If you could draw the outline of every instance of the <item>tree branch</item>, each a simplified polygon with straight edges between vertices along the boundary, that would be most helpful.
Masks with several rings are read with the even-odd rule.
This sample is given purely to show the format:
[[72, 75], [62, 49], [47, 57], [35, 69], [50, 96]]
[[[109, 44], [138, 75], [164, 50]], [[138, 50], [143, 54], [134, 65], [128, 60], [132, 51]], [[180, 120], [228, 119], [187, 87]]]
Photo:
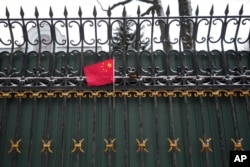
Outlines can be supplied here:
[[155, 4], [153, 3], [155, 2], [148, 0], [138, 0], [145, 3]]
[[104, 9], [102, 5], [99, 1], [100, 0], [96, 0], [97, 2], [100, 6], [103, 11], [109, 11], [105, 9]]
[[[131, 2], [132, 1], [134, 0], [124, 0], [126, 1], [122, 1], [114, 4], [110, 7], [110, 11], [111, 10], [118, 6], [123, 5], [124, 5]], [[149, 0], [138, 0], [141, 2], [147, 3], [154, 4], [154, 2]], [[99, 0], [97, 0], [98, 3], [103, 11], [108, 11], [108, 9], [104, 9], [102, 5]]]
[[149, 15], [151, 11], [152, 12], [154, 9], [155, 11], [159, 10], [160, 6], [158, 5], [154, 5], [150, 7], [145, 11], [145, 12], [140, 15], [142, 16]]
[[110, 7], [110, 11], [111, 10], [120, 5], [124, 5], [132, 1], [133, 0], [127, 0], [117, 3]]
[[[127, 4], [128, 3], [132, 1], [133, 0], [124, 0], [126, 1], [119, 2], [115, 4], [112, 4], [114, 5], [110, 7], [110, 11], [111, 10], [118, 6]], [[98, 3], [101, 7], [103, 11], [109, 11], [106, 9], [104, 9], [102, 5], [99, 1], [100, 0], [97, 0]]]

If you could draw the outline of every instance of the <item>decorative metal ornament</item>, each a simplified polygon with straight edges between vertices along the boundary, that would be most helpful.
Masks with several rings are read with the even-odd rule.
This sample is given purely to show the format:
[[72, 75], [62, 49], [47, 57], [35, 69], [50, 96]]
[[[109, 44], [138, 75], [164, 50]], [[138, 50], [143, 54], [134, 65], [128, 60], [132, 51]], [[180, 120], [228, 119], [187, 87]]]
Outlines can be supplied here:
[[72, 139], [74, 143], [74, 146], [71, 152], [72, 153], [76, 151], [78, 148], [83, 154], [84, 151], [82, 147], [82, 141], [83, 143], [84, 139], [79, 140], [79, 142], [75, 142], [77, 141], [74, 139]]
[[178, 144], [179, 138], [178, 138], [174, 140], [172, 140], [168, 138], [169, 144], [170, 144], [170, 148], [169, 148], [168, 152], [175, 150], [174, 149], [180, 152], [181, 151], [178, 146]]
[[19, 139], [16, 143], [11, 139], [10, 138], [11, 147], [9, 151], [7, 152], [10, 153], [14, 150], [15, 150], [19, 153], [21, 153], [20, 148], [19, 150], [19, 145], [22, 139]]
[[136, 151], [137, 154], [139, 151], [149, 152], [146, 147], [146, 142], [148, 141], [147, 137], [144, 141], [143, 139], [141, 143], [138, 139], [136, 139], [138, 147], [138, 149]]
[[47, 150], [51, 153], [53, 153], [53, 151], [51, 149], [51, 144], [53, 140], [54, 139], [48, 140], [46, 143], [44, 139], [42, 139], [42, 146], [41, 153], [42, 153], [46, 150]]
[[210, 146], [210, 140], [211, 142], [212, 138], [207, 139], [204, 141], [203, 139], [199, 138], [199, 140], [202, 144], [201, 152], [202, 152], [206, 150], [212, 152], [212, 150]]
[[231, 140], [233, 143], [234, 149], [232, 150], [237, 151], [244, 151], [242, 144], [243, 138], [242, 138], [238, 140], [237, 139], [237, 143], [234, 139], [231, 138]]
[[116, 141], [115, 137], [114, 139], [111, 139], [109, 143], [107, 139], [104, 139], [104, 140], [106, 144], [104, 151], [105, 152], [107, 152], [113, 150], [111, 151], [116, 152], [115, 148], [114, 147], [114, 142]]

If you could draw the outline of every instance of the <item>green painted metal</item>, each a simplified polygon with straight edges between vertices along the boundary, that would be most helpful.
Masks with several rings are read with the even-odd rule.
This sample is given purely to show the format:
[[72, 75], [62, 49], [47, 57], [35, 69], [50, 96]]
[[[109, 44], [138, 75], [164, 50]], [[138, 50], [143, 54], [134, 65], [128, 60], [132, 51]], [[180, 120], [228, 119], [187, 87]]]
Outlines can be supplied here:
[[[94, 98], [4, 98], [0, 100], [1, 135], [0, 142], [1, 166], [93, 166], [108, 166], [109, 162], [113, 166], [125, 166], [126, 162], [126, 151], [127, 153], [127, 166], [141, 166], [141, 157], [143, 154], [145, 167], [157, 166], [157, 161], [162, 166], [174, 166], [173, 156], [176, 160], [176, 166], [188, 166], [192, 163], [193, 166], [205, 166], [207, 162], [211, 166], [228, 166], [229, 162], [229, 151], [234, 148], [230, 139], [235, 137], [234, 129], [232, 121], [232, 113], [235, 112], [237, 121], [237, 131], [243, 140], [243, 146], [246, 150], [250, 148], [250, 132], [248, 119], [247, 106], [248, 96], [238, 97], [240, 96], [232, 97], [234, 108], [230, 107], [230, 97], [223, 97], [187, 97], [185, 102], [185, 97], [145, 97], [141, 98], [141, 105], [138, 97]], [[197, 138], [203, 138], [202, 126], [204, 126], [205, 134], [207, 138], [212, 138], [211, 143], [212, 152], [200, 152], [201, 144]], [[110, 134], [109, 127], [109, 122], [111, 125], [111, 138], [116, 138], [115, 146], [116, 152], [104, 153], [105, 144], [104, 138], [108, 139]], [[140, 139], [141, 137], [148, 138], [146, 146], [149, 151], [148, 153], [136, 153], [137, 147], [136, 138]], [[80, 139], [84, 137], [83, 147], [84, 153], [79, 152], [71, 153], [73, 146], [72, 139]], [[180, 152], [174, 151], [168, 153], [169, 145], [167, 138], [180, 138], [179, 143]], [[53, 153], [46, 152], [41, 154], [42, 143], [40, 139], [53, 139], [52, 146]], [[9, 139], [16, 140], [22, 138], [20, 145], [21, 154], [14, 151], [9, 154], [10, 144]], [[142, 137], [140, 131], [140, 117], [139, 113], [140, 107], [142, 112]], [[203, 100], [203, 109], [205, 121], [202, 123], [202, 112], [200, 98]], [[155, 120], [155, 114], [157, 114], [157, 127]], [[172, 110], [173, 118], [171, 118], [170, 110]], [[160, 147], [157, 150], [157, 141]], [[111, 111], [111, 117], [109, 117], [109, 111]], [[172, 136], [171, 128], [174, 128]], [[158, 142], [157, 140], [156, 133], [158, 133]], [[225, 154], [223, 155], [222, 144]], [[219, 126], [224, 130], [221, 132]]]

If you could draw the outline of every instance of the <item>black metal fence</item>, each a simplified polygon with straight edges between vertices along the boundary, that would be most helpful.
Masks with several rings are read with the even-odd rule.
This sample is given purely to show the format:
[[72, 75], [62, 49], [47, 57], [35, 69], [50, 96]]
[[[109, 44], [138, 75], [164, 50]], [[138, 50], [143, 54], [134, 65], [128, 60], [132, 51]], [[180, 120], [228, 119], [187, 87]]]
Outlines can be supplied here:
[[[195, 16], [174, 17], [170, 15], [169, 7], [165, 13], [165, 16], [156, 16], [154, 9], [149, 17], [142, 17], [139, 7], [136, 17], [128, 17], [124, 8], [121, 17], [112, 17], [112, 13], [109, 10], [106, 17], [99, 17], [95, 7], [93, 10], [93, 17], [85, 18], [80, 7], [76, 18], [68, 18], [67, 8], [65, 8], [62, 18], [54, 18], [52, 9], [50, 7], [49, 18], [39, 18], [39, 11], [35, 8], [35, 18], [26, 18], [24, 12], [21, 7], [20, 14], [20, 18], [11, 18], [8, 10], [6, 7], [6, 18], [0, 19], [0, 46], [2, 47], [0, 55], [0, 81], [1, 89], [11, 88], [12, 89], [32, 89], [37, 88], [50, 89], [65, 88], [69, 86], [79, 90], [85, 87], [85, 77], [82, 71], [83, 66], [111, 57], [115, 57], [116, 63], [115, 73], [116, 81], [116, 85], [118, 89], [126, 89], [132, 86], [138, 89], [142, 86], [152, 87], [152, 89], [157, 89], [167, 85], [169, 89], [184, 88], [216, 88], [220, 87], [231, 88], [248, 88], [250, 80], [250, 54], [248, 50], [249, 38], [250, 17], [243, 15], [243, 5], [237, 16], [228, 16], [229, 11], [227, 6], [224, 16], [213, 16], [214, 11], [212, 6], [209, 16], [199, 16], [199, 8], [196, 9]], [[125, 29], [120, 33], [125, 37], [115, 41], [114, 30], [118, 25], [125, 27], [131, 23], [135, 34], [133, 38], [128, 38]], [[183, 34], [183, 26], [189, 24], [191, 28], [189, 41], [192, 43], [193, 48], [189, 50], [183, 50], [183, 41], [185, 41]], [[143, 44], [149, 44], [151, 47], [147, 50], [143, 50], [139, 47]], [[121, 49], [115, 49], [112, 48], [112, 44], [121, 44]], [[162, 46], [169, 43], [173, 47], [168, 50]], [[244, 46], [245, 51], [239, 51], [240, 45]], [[142, 29], [144, 32], [144, 38], [141, 38]], [[202, 50], [202, 46], [205, 46], [206, 50]], [[109, 85], [106, 89], [113, 88]], [[30, 34], [32, 31], [36, 36]], [[163, 28], [165, 31], [159, 31]]]

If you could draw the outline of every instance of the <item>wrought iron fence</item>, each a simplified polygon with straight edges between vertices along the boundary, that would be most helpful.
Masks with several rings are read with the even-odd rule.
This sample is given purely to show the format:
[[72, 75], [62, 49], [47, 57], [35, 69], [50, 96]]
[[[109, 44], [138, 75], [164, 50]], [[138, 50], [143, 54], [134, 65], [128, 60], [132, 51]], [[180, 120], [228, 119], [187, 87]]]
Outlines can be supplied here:
[[[232, 145], [231, 141], [239, 140], [249, 141], [250, 105], [249, 101], [250, 89], [250, 54], [249, 50], [239, 51], [238, 44], [249, 44], [249, 30], [241, 32], [241, 27], [249, 27], [250, 16], [243, 16], [243, 7], [240, 11], [238, 16], [229, 16], [226, 8], [224, 16], [214, 16], [212, 7], [209, 16], [200, 16], [197, 8], [195, 16], [186, 17], [171, 17], [169, 8], [164, 16], [159, 17], [154, 15], [154, 11], [150, 17], [142, 17], [139, 8], [136, 17], [127, 17], [125, 8], [121, 17], [112, 17], [109, 11], [107, 17], [97, 17], [97, 11], [93, 9], [93, 17], [85, 19], [80, 8], [77, 18], [68, 18], [68, 13], [65, 7], [64, 18], [54, 18], [51, 8], [48, 18], [39, 18], [39, 11], [35, 9], [35, 18], [25, 18], [22, 8], [20, 14], [21, 18], [12, 19], [6, 8], [6, 18], [0, 20], [0, 44], [3, 48], [0, 52], [0, 103], [1, 107], [0, 134], [2, 164], [9, 164], [13, 166], [20, 164], [47, 166], [51, 164], [59, 166], [75, 165], [96, 166], [111, 166], [123, 163], [127, 166], [162, 165], [197, 166], [227, 166], [228, 152]], [[115, 57], [115, 92], [112, 85], [88, 88], [82, 67], [111, 57]], [[114, 40], [113, 29], [120, 24], [124, 26], [133, 23], [136, 34], [134, 38], [124, 38], [120, 41]], [[187, 23], [192, 25], [191, 41], [194, 49], [188, 50], [183, 50], [182, 43], [184, 39], [182, 28]], [[22, 158], [15, 151], [9, 150], [9, 138], [11, 142], [11, 149], [18, 149], [22, 138]], [[143, 25], [149, 29], [145, 39], [141, 39], [140, 35]], [[141, 50], [140, 45], [147, 42], [151, 43], [151, 48], [147, 50]], [[174, 47], [169, 50], [158, 47], [169, 42]], [[116, 146], [108, 146], [118, 151], [114, 154], [113, 150], [106, 152], [106, 146], [115, 142]], [[213, 26], [220, 30], [218, 38], [212, 35]], [[227, 33], [231, 26], [235, 26], [232, 37], [228, 38]], [[181, 149], [181, 154], [169, 153], [173, 148]], [[121, 43], [121, 49], [112, 48], [112, 43]], [[173, 27], [177, 30], [177, 38], [173, 37], [171, 31]], [[156, 32], [161, 25], [165, 30], [163, 34]], [[180, 145], [174, 145], [172, 139], [178, 138]], [[234, 45], [230, 51], [225, 48], [229, 45]], [[207, 49], [201, 50], [199, 45], [205, 45]], [[221, 49], [212, 49], [213, 43]], [[205, 147], [199, 145], [208, 139]], [[133, 48], [126, 48], [125, 45], [138, 46]], [[245, 141], [244, 148], [249, 148], [249, 144]], [[74, 153], [76, 145], [80, 151]], [[51, 151], [49, 142], [53, 140]], [[202, 155], [205, 148], [209, 151]], [[82, 156], [82, 147], [86, 152]], [[208, 143], [212, 138], [211, 148]], [[121, 33], [126, 36], [125, 29]], [[199, 35], [200, 30], [206, 32]], [[42, 153], [46, 147], [47, 152]], [[243, 149], [241, 145], [238, 149]], [[213, 154], [208, 153], [212, 150]]]
[[[128, 17], [125, 7], [121, 17], [112, 17], [111, 11], [108, 11], [106, 17], [99, 17], [95, 7], [93, 10], [93, 17], [84, 17], [82, 10], [79, 7], [78, 17], [69, 18], [67, 8], [65, 8], [62, 18], [54, 18], [52, 9], [50, 7], [49, 18], [39, 18], [39, 11], [35, 8], [35, 18], [26, 18], [24, 12], [21, 7], [20, 14], [20, 18], [11, 18], [8, 10], [6, 7], [6, 18], [0, 18], [0, 46], [2, 47], [0, 55], [0, 89], [4, 89], [8, 88], [15, 89], [54, 89], [69, 88], [82, 89], [86, 86], [85, 77], [82, 71], [83, 66], [108, 58], [114, 57], [116, 62], [115, 72], [116, 84], [117, 89], [127, 89], [131, 86], [138, 90], [145, 86], [152, 89], [161, 89], [166, 86], [168, 89], [205, 88], [249, 88], [250, 78], [250, 54], [248, 50], [239, 51], [239, 45], [243, 45], [248, 49], [249, 37], [250, 17], [243, 15], [243, 5], [237, 16], [230, 16], [227, 6], [224, 16], [214, 16], [214, 10], [212, 6], [209, 16], [199, 16], [199, 8], [196, 9], [195, 16], [190, 16], [178, 17], [170, 16], [170, 10], [168, 7], [165, 16], [156, 16], [153, 9], [150, 17], [142, 17], [139, 7], [136, 17]], [[115, 41], [114, 32], [114, 28], [122, 25], [124, 27], [132, 23], [135, 34], [133, 38], [127, 38], [125, 29], [121, 32], [124, 38]], [[183, 27], [187, 24], [191, 25], [190, 41], [194, 47], [189, 50], [183, 50], [183, 41], [188, 40], [183, 37]], [[142, 50], [140, 46], [147, 43], [151, 45], [150, 50]], [[111, 45], [120, 43], [121, 49], [113, 49]], [[145, 26], [145, 39], [141, 38], [141, 32]], [[162, 45], [169, 44], [173, 47], [168, 50]], [[112, 89], [112, 86], [108, 86], [104, 89]], [[164, 29], [162, 33], [160, 27]], [[200, 46], [205, 46], [205, 50]], [[229, 45], [232, 49], [227, 49]]]

